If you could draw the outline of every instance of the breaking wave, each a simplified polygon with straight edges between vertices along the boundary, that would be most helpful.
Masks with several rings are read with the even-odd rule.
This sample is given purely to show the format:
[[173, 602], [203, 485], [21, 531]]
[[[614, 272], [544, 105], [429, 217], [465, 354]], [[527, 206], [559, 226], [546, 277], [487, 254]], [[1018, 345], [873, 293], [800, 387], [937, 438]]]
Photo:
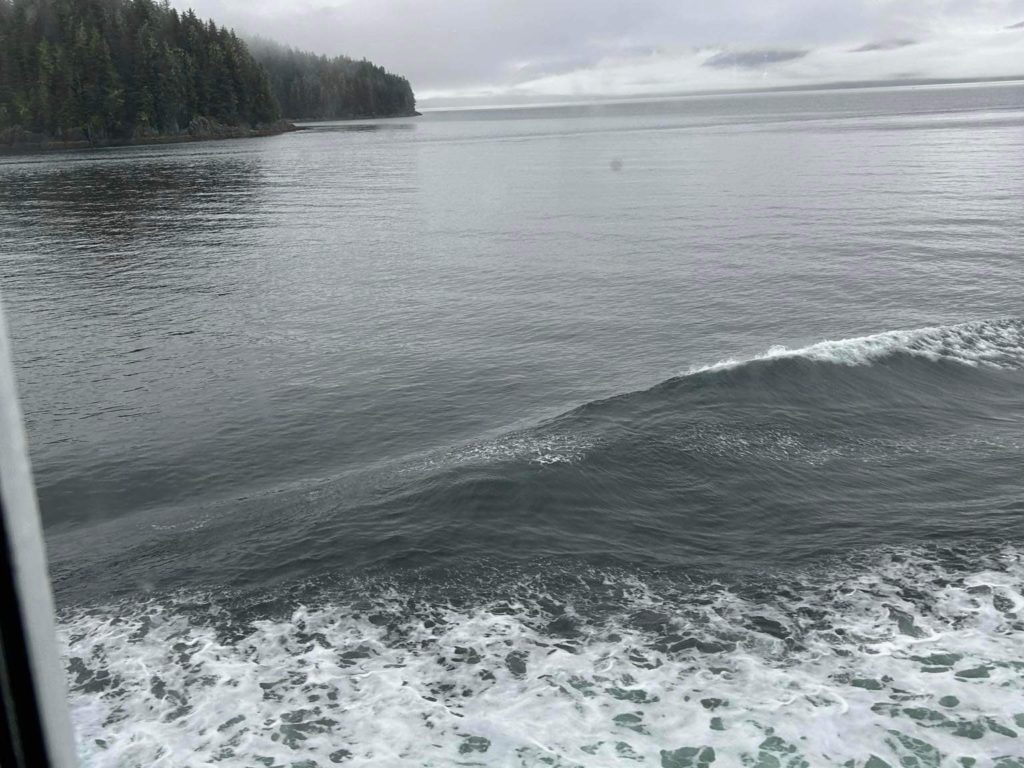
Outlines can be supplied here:
[[[525, 461], [539, 465], [585, 463], [592, 452], [608, 440], [595, 429], [589, 417], [595, 412], [615, 412], [621, 420], [629, 421], [641, 411], [658, 404], [674, 408], [681, 404], [676, 396], [665, 397], [665, 391], [693, 385], [695, 380], [725, 372], [741, 372], [762, 365], [783, 365], [800, 361], [831, 366], [866, 366], [901, 357], [932, 362], [946, 361], [977, 368], [1012, 370], [1024, 368], [1024, 320], [1007, 319], [905, 330], [898, 330], [834, 341], [824, 341], [797, 349], [775, 346], [752, 358], [741, 360], [732, 359], [690, 368], [687, 372], [650, 388], [587, 403], [527, 430], [509, 433], [488, 441], [473, 441], [408, 462], [404, 471], [434, 470], [447, 467], [510, 461]], [[730, 442], [743, 451], [765, 440], [759, 433], [744, 437], [721, 436], [716, 425], [688, 424], [675, 439], [687, 439], [696, 449], [714, 453]], [[768, 431], [780, 438], [769, 440], [779, 455], [817, 455], [822, 459], [845, 452], [842, 446], [828, 445], [804, 450], [805, 438], [777, 425]], [[786, 399], [790, 387], [804, 388], [803, 371], [789, 371], [772, 382], [780, 399]], [[724, 405], [730, 402], [727, 389], [738, 390], [737, 382], [711, 381], [720, 386], [721, 401], [709, 405]], [[827, 404], [834, 391], [822, 388], [821, 399]], [[973, 437], [963, 442], [976, 443], [986, 438]], [[932, 450], [911, 446], [907, 450]], [[934, 370], [922, 374], [934, 378]]]
[[1017, 319], [979, 321], [953, 325], [929, 327], [911, 330], [897, 330], [834, 341], [822, 341], [799, 349], [789, 349], [783, 346], [774, 346], [751, 360], [725, 360], [711, 365], [695, 367], [686, 372], [690, 374], [735, 368], [751, 362], [797, 358], [844, 365], [865, 365], [897, 355], [906, 355], [935, 361], [944, 360], [972, 366], [981, 365], [1013, 369], [1024, 367], [1024, 322]]

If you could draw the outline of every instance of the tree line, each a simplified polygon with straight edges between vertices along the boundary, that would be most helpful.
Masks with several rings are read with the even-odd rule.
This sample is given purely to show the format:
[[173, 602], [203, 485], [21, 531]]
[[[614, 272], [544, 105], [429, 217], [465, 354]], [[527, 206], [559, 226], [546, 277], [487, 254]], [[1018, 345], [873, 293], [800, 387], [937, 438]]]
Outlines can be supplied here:
[[331, 60], [260, 41], [258, 60], [233, 31], [197, 17], [192, 10], [180, 13], [162, 0], [0, 0], [0, 130], [15, 129], [58, 138], [74, 136], [92, 141], [127, 139], [149, 134], [176, 134], [203, 118], [231, 126], [265, 127], [283, 116], [294, 119], [387, 116], [414, 113], [415, 101], [408, 82], [366, 61], [357, 62], [343, 57]]
[[256, 38], [249, 43], [253, 55], [268, 73], [273, 94], [284, 116], [291, 119], [337, 119], [382, 116], [405, 116], [415, 114], [415, 99], [411, 86], [405, 78], [388, 72], [383, 68], [365, 60], [357, 61], [344, 56], [330, 58], [296, 50], [264, 39]]

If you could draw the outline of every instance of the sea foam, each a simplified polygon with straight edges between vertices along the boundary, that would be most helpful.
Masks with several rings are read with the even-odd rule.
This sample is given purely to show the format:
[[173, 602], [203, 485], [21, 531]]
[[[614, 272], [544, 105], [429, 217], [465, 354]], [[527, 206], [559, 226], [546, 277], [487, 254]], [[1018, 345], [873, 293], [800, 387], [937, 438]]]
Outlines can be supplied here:
[[192, 594], [73, 612], [64, 616], [62, 631], [82, 763], [90, 768], [197, 765], [302, 767], [343, 765], [652, 766], [977, 766], [1020, 767], [1024, 741], [1024, 552], [1010, 547], [983, 554], [892, 550], [796, 575], [749, 584], [700, 583], [622, 572], [567, 567], [559, 577], [508, 575], [498, 593], [470, 589], [455, 599], [444, 584], [361, 584], [358, 597], [324, 594], [293, 606], [290, 615], [255, 615], [239, 620], [218, 596]]
[[840, 340], [826, 340], [802, 348], [790, 349], [784, 346], [774, 346], [753, 358], [745, 360], [728, 359], [710, 365], [693, 367], [686, 372], [692, 374], [732, 369], [751, 362], [795, 358], [850, 366], [870, 364], [894, 355], [903, 354], [935, 361], [945, 360], [966, 365], [1014, 369], [1024, 367], [1024, 322], [1014, 319], [971, 322], [955, 325], [928, 327], [910, 330], [896, 330]]

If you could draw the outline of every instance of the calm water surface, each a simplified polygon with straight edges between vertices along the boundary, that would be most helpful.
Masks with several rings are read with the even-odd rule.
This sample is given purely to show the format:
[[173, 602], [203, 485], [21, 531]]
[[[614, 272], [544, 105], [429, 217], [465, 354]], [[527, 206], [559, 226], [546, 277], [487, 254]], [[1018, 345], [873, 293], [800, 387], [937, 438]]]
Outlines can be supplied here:
[[324, 124], [275, 138], [3, 158], [0, 162], [0, 271], [50, 552], [83, 762], [91, 766], [563, 765], [939, 765], [1019, 766], [1024, 743], [1024, 306], [1024, 84], [692, 98], [666, 102], [437, 113], [406, 121]]

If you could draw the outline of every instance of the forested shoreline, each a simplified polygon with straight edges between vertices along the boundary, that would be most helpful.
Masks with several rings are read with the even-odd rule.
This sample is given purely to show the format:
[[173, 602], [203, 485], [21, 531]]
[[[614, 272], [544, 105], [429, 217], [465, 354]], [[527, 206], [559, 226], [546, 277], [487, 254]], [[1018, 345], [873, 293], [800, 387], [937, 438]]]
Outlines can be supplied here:
[[299, 120], [347, 119], [384, 116], [411, 116], [416, 114], [414, 93], [407, 80], [365, 60], [358, 61], [342, 56], [331, 58], [301, 51], [265, 39], [257, 38], [249, 42], [249, 47], [255, 59], [268, 73], [272, 93], [285, 118]]
[[0, 148], [23, 146], [82, 146], [263, 135], [293, 129], [281, 116], [294, 120], [415, 115], [415, 101], [409, 82], [367, 61], [315, 56], [262, 40], [256, 42], [258, 56], [231, 30], [154, 0], [0, 0]]

